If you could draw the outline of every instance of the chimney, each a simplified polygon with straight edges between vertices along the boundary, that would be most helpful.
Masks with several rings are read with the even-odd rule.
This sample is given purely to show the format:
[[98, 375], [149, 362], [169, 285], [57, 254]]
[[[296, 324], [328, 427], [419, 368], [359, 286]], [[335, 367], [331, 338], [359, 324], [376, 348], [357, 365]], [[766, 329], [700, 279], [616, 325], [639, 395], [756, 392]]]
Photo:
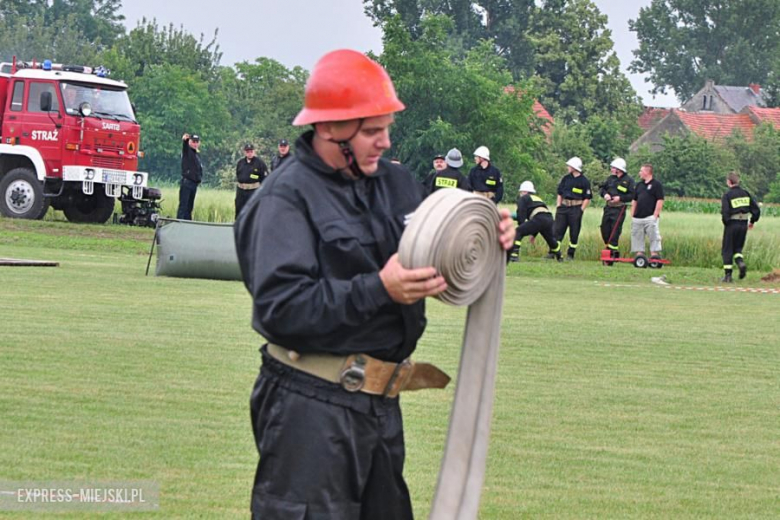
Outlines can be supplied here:
[[760, 95], [760, 91], [761, 87], [759, 84], [751, 83], [750, 85], [749, 83], [749, 88], [752, 90], [755, 95]]

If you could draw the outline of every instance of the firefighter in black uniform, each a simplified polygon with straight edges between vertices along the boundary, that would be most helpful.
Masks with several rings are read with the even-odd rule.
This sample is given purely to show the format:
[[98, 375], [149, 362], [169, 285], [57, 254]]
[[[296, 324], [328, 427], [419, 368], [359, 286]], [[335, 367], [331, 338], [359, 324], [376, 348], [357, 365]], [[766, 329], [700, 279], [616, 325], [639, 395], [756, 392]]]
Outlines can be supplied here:
[[740, 187], [740, 177], [735, 171], [726, 176], [729, 189], [722, 197], [722, 208], [721, 212], [724, 231], [722, 245], [722, 255], [725, 273], [722, 282], [727, 283], [732, 283], [733, 263], [737, 264], [739, 271], [739, 278], [742, 279], [746, 277], [747, 268], [742, 252], [746, 239], [748, 229], [752, 229], [754, 225], [760, 218], [760, 208], [752, 195]]
[[634, 198], [634, 181], [627, 173], [627, 167], [624, 159], [616, 157], [611, 164], [611, 174], [600, 188], [600, 195], [606, 201], [600, 229], [604, 243], [609, 250], [613, 258], [619, 258], [619, 241], [628, 206]]
[[199, 155], [200, 139], [199, 135], [192, 135], [185, 133], [182, 138], [181, 172], [181, 176], [179, 196], [179, 204], [177, 210], [177, 219], [188, 220], [192, 220], [192, 214], [194, 207], [194, 202], [198, 187], [202, 180], [203, 172], [201, 160]]
[[428, 195], [440, 189], [458, 188], [467, 191], [472, 191], [468, 179], [461, 173], [459, 169], [463, 164], [462, 154], [457, 148], [453, 148], [448, 153], [445, 159], [446, 168], [431, 173], [426, 180], [425, 185]]
[[484, 196], [490, 199], [497, 204], [503, 199], [503, 183], [501, 173], [490, 161], [490, 150], [485, 146], [480, 146], [475, 150], [474, 155], [476, 166], [470, 170], [468, 177], [469, 182], [474, 193]]
[[260, 188], [262, 182], [268, 175], [268, 170], [266, 164], [259, 158], [255, 154], [255, 150], [253, 145], [248, 143], [244, 146], [245, 158], [238, 161], [236, 168], [236, 174], [237, 184], [235, 202], [235, 215], [237, 219], [241, 210], [254, 192]]
[[569, 230], [569, 246], [567, 252], [567, 260], [573, 260], [577, 249], [583, 214], [592, 199], [591, 186], [590, 182], [582, 173], [582, 160], [578, 157], [573, 157], [567, 161], [568, 174], [562, 178], [558, 186], [555, 222], [555, 236], [558, 242], [562, 242], [564, 236]]
[[531, 181], [523, 181], [520, 186], [516, 212], [518, 225], [516, 231], [514, 244], [509, 256], [510, 262], [518, 262], [522, 238], [526, 236], [535, 236], [540, 233], [547, 243], [549, 248], [549, 254], [555, 257], [558, 261], [562, 261], [560, 243], [554, 238], [553, 227], [554, 223], [551, 213], [541, 198], [536, 195], [535, 187]]
[[281, 139], [278, 144], [278, 154], [273, 157], [271, 163], [271, 172], [276, 170], [291, 157], [290, 152], [290, 148], [289, 143], [287, 139]]
[[[244, 282], [253, 299], [253, 327], [269, 342], [261, 348], [263, 363], [251, 397], [251, 417], [259, 458], [251, 504], [254, 519], [276, 519], [407, 520], [412, 518], [411, 500], [403, 476], [405, 446], [398, 395], [383, 395], [398, 367], [412, 354], [425, 327], [424, 297], [441, 293], [447, 284], [433, 267], [406, 270], [398, 260], [397, 250], [406, 220], [424, 198], [423, 189], [407, 169], [381, 158], [390, 145], [389, 131], [395, 112], [404, 109], [385, 70], [360, 52], [339, 49], [326, 55], [316, 64], [306, 85], [304, 107], [293, 124], [314, 126], [296, 141], [295, 155], [284, 167], [284, 175], [270, 175], [257, 195], [250, 199], [235, 225], [236, 247]], [[510, 249], [514, 232], [509, 212], [503, 209], [499, 235], [503, 248]]]

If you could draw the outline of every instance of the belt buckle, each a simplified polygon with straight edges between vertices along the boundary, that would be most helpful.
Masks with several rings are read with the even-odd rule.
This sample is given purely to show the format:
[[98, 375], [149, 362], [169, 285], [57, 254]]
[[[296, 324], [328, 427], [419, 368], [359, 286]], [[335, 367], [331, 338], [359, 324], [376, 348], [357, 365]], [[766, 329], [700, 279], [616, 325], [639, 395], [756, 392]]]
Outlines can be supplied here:
[[363, 388], [365, 381], [365, 372], [366, 360], [361, 355], [357, 355], [353, 361], [342, 371], [339, 380], [342, 387], [349, 392], [358, 392]]

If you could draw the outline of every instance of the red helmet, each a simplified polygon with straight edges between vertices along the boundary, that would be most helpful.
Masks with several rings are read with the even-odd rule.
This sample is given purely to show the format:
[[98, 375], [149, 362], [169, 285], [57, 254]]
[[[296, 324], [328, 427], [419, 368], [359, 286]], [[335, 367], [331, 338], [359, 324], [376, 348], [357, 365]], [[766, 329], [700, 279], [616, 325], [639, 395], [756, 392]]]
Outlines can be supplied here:
[[405, 106], [397, 97], [392, 81], [382, 66], [357, 51], [349, 50], [338, 50], [326, 54], [317, 62], [306, 85], [304, 107], [295, 118], [293, 125], [299, 126], [321, 122], [344, 121], [385, 115], [403, 110]]

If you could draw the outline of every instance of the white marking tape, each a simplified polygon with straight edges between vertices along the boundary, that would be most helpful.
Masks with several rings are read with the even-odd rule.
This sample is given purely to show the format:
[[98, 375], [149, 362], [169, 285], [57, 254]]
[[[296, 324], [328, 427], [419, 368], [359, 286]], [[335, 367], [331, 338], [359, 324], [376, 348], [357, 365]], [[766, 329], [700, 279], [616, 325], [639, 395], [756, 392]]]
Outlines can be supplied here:
[[612, 283], [599, 283], [603, 287], [636, 288], [649, 287], [679, 290], [708, 291], [717, 292], [735, 292], [750, 293], [773, 294], [780, 294], [780, 288], [751, 288], [731, 287], [715, 286], [717, 287], [683, 286], [661, 285], [654, 284], [650, 286], [646, 285], [618, 284]]

